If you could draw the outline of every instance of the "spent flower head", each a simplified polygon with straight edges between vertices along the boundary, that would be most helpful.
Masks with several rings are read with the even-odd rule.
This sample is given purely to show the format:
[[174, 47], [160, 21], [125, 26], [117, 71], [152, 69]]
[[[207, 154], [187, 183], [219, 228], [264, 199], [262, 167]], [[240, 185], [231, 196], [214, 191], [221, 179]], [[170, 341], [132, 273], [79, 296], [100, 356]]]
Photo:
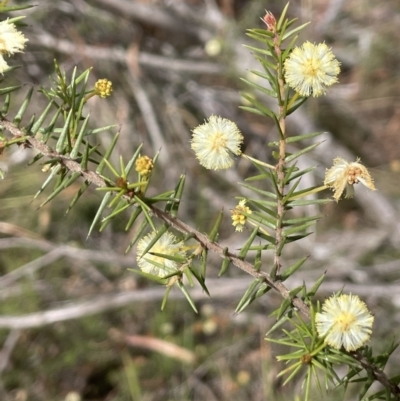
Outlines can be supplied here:
[[368, 188], [372, 190], [376, 190], [373, 179], [365, 166], [362, 165], [359, 158], [354, 162], [349, 163], [341, 157], [338, 157], [334, 159], [332, 168], [326, 170], [324, 184], [334, 191], [334, 198], [337, 202], [341, 197], [346, 188], [345, 198], [350, 198], [354, 196], [354, 184], [361, 183]]
[[145, 255], [143, 254], [158, 232], [154, 231], [153, 232], [144, 237], [138, 242], [137, 251], [137, 262], [140, 269], [146, 273], [154, 275], [162, 278], [178, 270], [181, 264], [173, 260], [167, 259], [161, 256], [152, 255], [152, 253], [162, 254], [168, 256], [172, 256], [186, 257], [186, 250], [183, 241], [178, 241], [176, 237], [172, 233], [168, 232], [164, 233], [155, 243]]
[[300, 47], [296, 47], [285, 61], [284, 66], [284, 71], [285, 79], [288, 85], [302, 96], [307, 97], [311, 95], [317, 97], [326, 93], [326, 87], [330, 86], [338, 81], [337, 76], [340, 71], [340, 64], [333, 54], [330, 49], [325, 43], [313, 44], [307, 41]]
[[12, 55], [18, 52], [23, 52], [25, 44], [28, 40], [22, 33], [17, 30], [15, 25], [7, 20], [0, 22], [0, 73], [3, 74], [9, 67], [6, 61], [4, 60], [3, 55]]
[[228, 119], [216, 116], [211, 116], [208, 121], [193, 130], [193, 136], [191, 142], [191, 147], [194, 151], [201, 165], [208, 169], [212, 169], [216, 170], [230, 168], [233, 164], [233, 159], [232, 155], [241, 155], [240, 145], [243, 141], [243, 137], [236, 124]]
[[110, 97], [113, 90], [112, 86], [112, 82], [106, 79], [99, 79], [95, 84], [94, 89], [96, 94], [102, 98]]
[[324, 338], [324, 342], [336, 349], [340, 349], [342, 346], [348, 351], [354, 351], [364, 345], [371, 335], [374, 318], [369, 311], [364, 303], [355, 295], [347, 295], [343, 294], [338, 296], [334, 295], [324, 302], [321, 313], [316, 313], [315, 319], [317, 331], [319, 336]]
[[252, 212], [250, 208], [246, 206], [246, 200], [241, 200], [237, 206], [231, 211], [232, 215], [232, 224], [235, 228], [235, 231], [242, 232], [244, 226], [247, 219], [247, 216], [242, 213], [251, 214], [252, 214]]
[[154, 166], [153, 161], [150, 157], [146, 156], [141, 156], [136, 160], [135, 164], [135, 168], [138, 173], [142, 176], [147, 177], [152, 171]]

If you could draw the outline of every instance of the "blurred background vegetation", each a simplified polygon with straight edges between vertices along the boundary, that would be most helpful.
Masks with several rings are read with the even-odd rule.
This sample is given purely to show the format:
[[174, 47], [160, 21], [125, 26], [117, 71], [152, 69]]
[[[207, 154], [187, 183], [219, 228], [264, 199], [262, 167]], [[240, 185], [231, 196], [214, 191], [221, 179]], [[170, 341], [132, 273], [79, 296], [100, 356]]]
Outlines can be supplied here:
[[[159, 311], [164, 288], [155, 286], [127, 269], [136, 269], [135, 253], [123, 254], [135, 231], [125, 233], [126, 215], [114, 221], [101, 233], [94, 231], [89, 239], [85, 239], [101, 198], [94, 189], [88, 190], [70, 213], [64, 214], [79, 183], [39, 210], [45, 194], [31, 201], [46, 177], [39, 164], [26, 167], [33, 154], [17, 147], [0, 155], [0, 167], [8, 172], [0, 184], [0, 400], [34, 400], [136, 400], [281, 401], [297, 399], [302, 377], [283, 388], [275, 355], [288, 352], [267, 344], [263, 336], [274, 321], [267, 316], [281, 302], [278, 296], [270, 293], [237, 317], [232, 313], [250, 279], [234, 269], [218, 281], [218, 264], [208, 266], [211, 300], [197, 288], [192, 293], [200, 312], [196, 316], [178, 292], [172, 292], [164, 312]], [[246, 236], [235, 233], [230, 223], [230, 210], [236, 203], [235, 196], [246, 195], [246, 190], [236, 185], [249, 174], [249, 163], [239, 159], [236, 168], [222, 173], [206, 171], [199, 166], [190, 148], [190, 131], [213, 113], [237, 122], [245, 137], [245, 153], [269, 161], [267, 143], [277, 136], [272, 125], [263, 118], [240, 111], [240, 91], [248, 91], [238, 77], [249, 77], [249, 70], [258, 68], [249, 51], [243, 48], [246, 28], [262, 27], [261, 19], [266, 9], [279, 17], [284, 1], [206, 0], [43, 0], [26, 12], [24, 33], [30, 39], [25, 53], [10, 61], [22, 67], [6, 77], [4, 84], [24, 83], [25, 87], [12, 99], [16, 110], [31, 86], [49, 88], [56, 58], [69, 76], [75, 64], [81, 71], [92, 66], [91, 83], [105, 77], [113, 81], [114, 92], [110, 99], [92, 98], [88, 105], [93, 127], [118, 124], [121, 134], [114, 162], [121, 153], [127, 161], [141, 142], [145, 153], [152, 156], [161, 148], [160, 162], [153, 178], [153, 193], [173, 188], [182, 172], [187, 174], [185, 194], [179, 217], [204, 232], [211, 228], [218, 211], [224, 208], [226, 216], [219, 238], [223, 244], [235, 250]], [[285, 256], [287, 262], [301, 255], [311, 255], [307, 266], [289, 286], [313, 282], [326, 270], [327, 277], [319, 295], [321, 299], [342, 287], [364, 299], [376, 317], [372, 343], [379, 351], [398, 334], [400, 298], [399, 206], [400, 136], [400, 4], [398, 0], [292, 0], [288, 14], [301, 22], [312, 21], [299, 41], [327, 42], [341, 62], [340, 83], [331, 88], [325, 98], [312, 99], [289, 119], [290, 135], [323, 130], [325, 141], [310, 158], [303, 159], [304, 166], [319, 165], [311, 179], [320, 184], [325, 170], [337, 155], [352, 160], [359, 156], [370, 169], [379, 191], [370, 194], [358, 187], [355, 199], [330, 204], [320, 211], [328, 216], [317, 226], [314, 234], [289, 249]], [[42, 111], [47, 100], [38, 92], [30, 106], [31, 115]], [[100, 135], [97, 140], [107, 147], [116, 131]], [[337, 399], [342, 396], [334, 392], [323, 396], [324, 401]], [[391, 369], [398, 370], [400, 355], [395, 353]], [[344, 396], [349, 400], [357, 399], [356, 388]]]

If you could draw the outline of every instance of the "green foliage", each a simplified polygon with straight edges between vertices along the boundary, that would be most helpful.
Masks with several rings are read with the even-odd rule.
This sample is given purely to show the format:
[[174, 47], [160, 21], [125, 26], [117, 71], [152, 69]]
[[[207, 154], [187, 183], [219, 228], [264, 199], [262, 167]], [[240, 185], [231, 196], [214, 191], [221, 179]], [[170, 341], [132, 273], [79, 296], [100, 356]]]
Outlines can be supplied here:
[[[115, 156], [120, 133], [115, 125], [93, 128], [86, 106], [93, 96], [107, 97], [111, 94], [109, 81], [108, 91], [89, 87], [91, 68], [79, 73], [76, 66], [68, 76], [55, 60], [55, 75], [49, 88], [41, 88], [38, 96], [31, 87], [19, 102], [15, 113], [10, 107], [16, 93], [20, 93], [20, 86], [11, 86], [0, 89], [0, 94], [4, 99], [0, 117], [1, 132], [0, 151], [16, 145], [26, 148], [33, 148], [38, 152], [28, 165], [42, 161], [47, 175], [34, 197], [50, 192], [40, 206], [42, 208], [69, 190], [72, 198], [65, 213], [69, 213], [92, 185], [101, 197], [88, 231], [88, 238], [97, 226], [102, 233], [113, 222], [121, 219], [126, 230], [132, 233], [126, 252], [137, 244], [144, 246], [136, 261], [140, 269], [130, 269], [144, 278], [166, 286], [160, 309], [165, 309], [173, 288], [178, 288], [192, 310], [202, 313], [189, 289], [196, 284], [211, 297], [207, 284], [211, 252], [222, 258], [219, 276], [226, 274], [235, 266], [250, 275], [252, 279], [236, 307], [235, 314], [242, 313], [257, 300], [275, 289], [283, 298], [271, 316], [277, 320], [267, 334], [267, 340], [280, 346], [289, 347], [289, 351], [276, 358], [287, 365], [276, 377], [285, 376], [284, 386], [301, 374], [303, 378], [303, 400], [310, 401], [316, 387], [322, 394], [337, 386], [345, 388], [351, 383], [362, 384], [359, 396], [367, 400], [398, 399], [400, 376], [388, 378], [383, 371], [398, 345], [393, 343], [380, 355], [374, 356], [371, 348], [362, 345], [352, 352], [328, 344], [325, 338], [318, 334], [316, 315], [324, 310], [314, 299], [326, 275], [320, 276], [308, 291], [305, 283], [289, 289], [283, 283], [298, 273], [308, 258], [303, 256], [290, 263], [285, 260], [286, 246], [310, 235], [321, 214], [300, 216], [295, 212], [302, 206], [319, 206], [332, 201], [314, 196], [331, 185], [306, 186], [303, 178], [316, 167], [298, 168], [298, 160], [316, 149], [322, 142], [307, 142], [323, 133], [317, 132], [288, 137], [285, 120], [308, 100], [308, 96], [301, 96], [287, 77], [287, 62], [296, 51], [297, 34], [308, 25], [295, 26], [296, 20], [287, 18], [288, 3], [277, 21], [268, 11], [263, 20], [266, 25], [263, 29], [249, 29], [246, 34], [257, 43], [246, 45], [260, 65], [263, 72], [252, 70], [255, 80], [242, 79], [251, 91], [241, 94], [248, 104], [241, 109], [266, 118], [276, 126], [277, 139], [269, 143], [275, 165], [248, 155], [242, 156], [252, 164], [253, 172], [240, 185], [250, 195], [238, 197], [240, 204], [233, 212], [240, 221], [237, 232], [247, 228], [246, 237], [236, 254], [220, 244], [220, 233], [224, 215], [221, 210], [207, 235], [181, 221], [178, 216], [185, 189], [186, 175], [182, 173], [172, 187], [149, 191], [155, 175], [161, 173], [157, 153], [152, 157], [142, 154], [143, 146], [138, 146], [130, 157]], [[139, 365], [124, 351], [117, 357], [109, 343], [103, 355], [97, 356], [98, 343], [110, 340], [105, 337], [109, 323], [86, 318], [76, 329], [93, 336], [89, 360], [82, 361], [90, 364], [97, 357], [103, 358], [111, 365], [116, 364], [126, 377], [126, 391], [133, 399], [142, 397]], [[87, 345], [82, 344], [54, 360], [54, 365], [43, 367], [42, 374], [48, 374], [47, 368], [57, 373], [77, 360]], [[27, 312], [39, 309], [39, 301], [27, 281], [23, 300], [15, 300], [2, 308], [6, 312], [13, 311], [17, 302], [22, 302]], [[351, 308], [331, 323], [346, 332], [359, 317], [347, 321]], [[42, 113], [30, 115], [30, 107], [36, 96], [47, 99]], [[61, 324], [55, 336], [60, 348], [69, 345], [69, 338]], [[212, 144], [210, 155], [218, 146], [227, 154], [233, 153], [220, 137], [225, 132], [217, 132], [219, 140]], [[111, 133], [112, 141], [104, 151], [96, 141], [102, 133]], [[365, 176], [343, 177], [342, 170], [337, 175], [347, 186], [365, 180]], [[172, 231], [177, 235], [169, 247], [161, 246], [163, 236]], [[320, 82], [313, 76], [310, 93], [332, 83]], [[371, 385], [378, 380], [385, 388], [371, 395]], [[7, 7], [3, 1], [0, 11], [22, 10], [28, 6]], [[5, 376], [5, 384], [13, 389], [19, 380]], [[167, 363], [165, 370], [172, 374], [177, 365]], [[347, 366], [347, 373], [341, 377], [338, 370], [342, 366]], [[156, 358], [146, 369], [150, 370], [159, 362]], [[273, 99], [274, 106], [264, 101], [265, 96]], [[269, 336], [277, 330], [281, 333], [277, 339]], [[205, 150], [215, 136], [204, 141]], [[147, 271], [141, 265], [144, 261], [151, 266]], [[144, 237], [148, 231], [154, 233], [152, 237]], [[190, 336], [190, 347], [196, 343]], [[18, 363], [22, 364], [22, 357], [18, 354]], [[19, 16], [9, 22], [20, 21]]]

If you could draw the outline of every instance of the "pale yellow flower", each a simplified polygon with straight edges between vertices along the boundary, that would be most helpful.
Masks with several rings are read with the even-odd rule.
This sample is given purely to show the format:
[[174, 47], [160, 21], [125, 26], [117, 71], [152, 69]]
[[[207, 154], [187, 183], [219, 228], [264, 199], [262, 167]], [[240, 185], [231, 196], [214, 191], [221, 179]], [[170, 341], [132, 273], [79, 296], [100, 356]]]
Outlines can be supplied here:
[[25, 44], [28, 40], [22, 33], [17, 30], [15, 25], [7, 20], [0, 22], [0, 73], [3, 74], [9, 67], [7, 63], [4, 59], [3, 54], [12, 55], [15, 53], [22, 52], [25, 46]]
[[359, 158], [354, 162], [349, 163], [342, 158], [338, 157], [334, 159], [334, 163], [331, 168], [326, 170], [324, 184], [329, 187], [334, 191], [334, 198], [337, 202], [341, 197], [346, 188], [345, 198], [350, 198], [354, 196], [354, 184], [361, 183], [368, 188], [372, 190], [376, 190], [373, 180], [366, 167], [361, 164]]
[[308, 97], [309, 96], [317, 97], [326, 93], [326, 87], [338, 82], [337, 76], [340, 72], [340, 64], [333, 54], [328, 46], [324, 43], [316, 45], [306, 41], [301, 48], [296, 46], [284, 63], [284, 73], [285, 79], [288, 85], [302, 96]]
[[246, 206], [245, 207], [246, 201], [247, 200], [241, 200], [237, 206], [231, 211], [232, 215], [232, 224], [235, 228], [235, 231], [242, 232], [246, 221], [247, 220], [247, 216], [243, 214], [243, 212], [247, 214], [252, 214], [252, 212], [250, 208]]
[[[137, 247], [137, 262], [140, 269], [146, 273], [154, 275], [162, 278], [178, 270], [181, 264], [173, 260], [167, 259], [161, 256], [156, 256], [149, 253], [143, 254], [143, 253], [153, 239], [158, 234], [154, 231], [140, 240]], [[166, 255], [167, 256], [175, 256], [186, 257], [186, 251], [183, 242], [178, 240], [172, 233], [166, 232], [161, 236], [148, 252]]]
[[345, 295], [343, 294], [338, 296], [334, 295], [324, 302], [321, 313], [316, 313], [315, 319], [317, 331], [319, 336], [324, 338], [325, 343], [339, 350], [342, 346], [348, 351], [354, 351], [364, 345], [371, 335], [374, 318], [366, 307], [365, 303], [360, 300], [358, 296], [354, 295]]
[[243, 137], [235, 123], [227, 119], [215, 116], [211, 116], [208, 122], [198, 126], [193, 131], [193, 135], [191, 143], [191, 147], [194, 151], [201, 165], [208, 169], [213, 169], [215, 170], [228, 168], [232, 166], [234, 161], [232, 155], [241, 155], [240, 145], [243, 141]]

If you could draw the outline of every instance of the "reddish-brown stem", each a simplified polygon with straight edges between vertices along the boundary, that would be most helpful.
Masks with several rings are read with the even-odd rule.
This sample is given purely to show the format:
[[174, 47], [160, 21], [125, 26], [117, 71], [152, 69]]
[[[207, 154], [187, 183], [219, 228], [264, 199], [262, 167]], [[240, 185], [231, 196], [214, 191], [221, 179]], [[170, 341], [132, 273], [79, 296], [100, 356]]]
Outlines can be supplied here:
[[284, 240], [283, 233], [282, 223], [285, 211], [285, 206], [283, 203], [283, 199], [285, 192], [285, 164], [286, 142], [285, 119], [285, 96], [284, 79], [282, 73], [282, 67], [280, 43], [279, 32], [274, 31], [275, 34], [274, 39], [274, 47], [275, 53], [278, 59], [277, 67], [278, 71], [279, 108], [278, 122], [279, 126], [278, 128], [279, 136], [279, 158], [277, 166], [276, 164], [277, 182], [277, 187], [278, 191], [277, 196], [277, 218], [276, 237], [274, 261], [274, 266], [271, 274], [274, 279], [277, 272], [278, 274], [282, 266], [281, 259], [282, 240]]

